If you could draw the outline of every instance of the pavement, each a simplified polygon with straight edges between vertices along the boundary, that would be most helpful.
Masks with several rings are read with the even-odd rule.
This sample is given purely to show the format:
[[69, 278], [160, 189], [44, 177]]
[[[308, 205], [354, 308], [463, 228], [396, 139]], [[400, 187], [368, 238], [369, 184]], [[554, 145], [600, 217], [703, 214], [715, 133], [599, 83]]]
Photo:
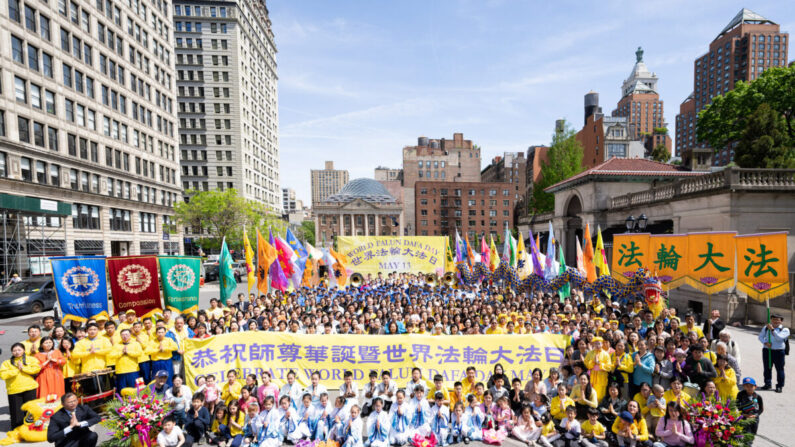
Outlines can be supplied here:
[[[781, 447], [795, 445], [792, 426], [784, 421], [790, 420], [795, 406], [792, 399], [795, 376], [795, 360], [791, 357], [787, 357], [786, 374], [789, 379], [789, 384], [782, 394], [771, 391], [759, 392], [764, 401], [765, 410], [760, 420], [759, 435], [754, 443], [754, 447]], [[763, 362], [761, 345], [756, 339], [761, 327], [729, 327], [733, 338], [741, 348], [741, 367], [743, 376], [752, 376], [761, 385], [763, 381]], [[11, 345], [26, 338], [25, 329], [31, 324], [40, 323], [42, 316], [52, 315], [51, 311], [38, 314], [23, 315], [10, 318], [0, 319], [0, 344], [2, 351], [0, 359], [5, 360], [10, 354]], [[9, 420], [8, 399], [4, 381], [0, 381], [0, 439], [11, 429]], [[219, 295], [218, 283], [210, 283], [202, 287], [200, 294], [200, 308], [209, 307], [209, 300]], [[106, 428], [97, 426], [95, 430], [99, 435], [101, 441], [109, 439]], [[503, 442], [508, 447], [524, 447], [524, 444], [509, 438]], [[239, 285], [237, 292], [245, 293], [246, 285]], [[471, 446], [480, 447], [486, 445], [474, 441]], [[28, 444], [35, 447], [49, 445], [45, 443]]]

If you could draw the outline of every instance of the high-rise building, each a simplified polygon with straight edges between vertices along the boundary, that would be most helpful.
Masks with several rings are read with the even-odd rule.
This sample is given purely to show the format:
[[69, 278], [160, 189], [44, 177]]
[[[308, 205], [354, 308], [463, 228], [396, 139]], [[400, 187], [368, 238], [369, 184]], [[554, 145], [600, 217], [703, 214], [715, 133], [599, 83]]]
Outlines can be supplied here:
[[772, 21], [748, 9], [742, 9], [713, 40], [709, 45], [709, 51], [694, 60], [694, 90], [680, 106], [680, 112], [676, 118], [676, 154], [682, 157], [686, 165], [699, 164], [712, 156], [712, 165], [721, 166], [733, 161], [734, 152], [731, 146], [721, 149], [713, 154], [713, 149], [696, 140], [697, 115], [715, 96], [724, 94], [733, 89], [738, 81], [750, 82], [758, 78], [764, 70], [771, 67], [786, 66], [788, 58], [788, 33], [780, 31], [780, 26]]
[[288, 214], [294, 212], [298, 209], [298, 202], [296, 198], [295, 190], [291, 188], [282, 188], [282, 206], [284, 214]]
[[464, 140], [462, 133], [454, 133], [452, 140], [446, 139], [430, 139], [426, 137], [419, 137], [417, 146], [407, 146], [403, 148], [403, 184], [404, 212], [407, 223], [405, 230], [408, 235], [415, 235], [417, 228], [415, 216], [415, 183], [419, 181], [440, 182], [480, 182], [481, 153], [480, 148], [472, 144], [472, 140]]
[[613, 157], [622, 158], [642, 158], [645, 154], [645, 148], [642, 142], [633, 139], [630, 133], [630, 118], [625, 116], [604, 116], [598, 104], [598, 93], [591, 91], [584, 96], [585, 126], [575, 135], [583, 148], [583, 167], [589, 169]]
[[643, 60], [643, 50], [639, 46], [636, 53], [636, 62], [630, 75], [622, 84], [621, 97], [616, 108], [611, 115], [615, 117], [628, 117], [629, 139], [643, 142], [648, 154], [650, 154], [653, 148], [661, 144], [665, 146], [670, 153], [671, 147], [671, 140], [668, 135], [663, 112], [663, 102], [660, 98], [657, 88], [658, 77], [653, 73], [649, 71]]
[[51, 255], [98, 255], [179, 254], [181, 238], [173, 222], [173, 205], [180, 196], [174, 69], [173, 62], [171, 8], [167, 2], [8, 0], [0, 14], [0, 189], [4, 193], [2, 203], [3, 263], [4, 272], [36, 273], [34, 264]]
[[525, 197], [528, 192], [527, 179], [526, 173], [527, 167], [527, 160], [523, 152], [506, 152], [501, 156], [494, 157], [491, 164], [487, 166], [481, 172], [481, 181], [485, 183], [489, 182], [512, 183], [512, 191], [515, 201], [518, 201]]
[[278, 114], [276, 49], [270, 20], [264, 0], [179, 0], [174, 3], [174, 28], [183, 190], [220, 190], [235, 188], [242, 197], [265, 204], [276, 211], [281, 209], [282, 201], [279, 174]]
[[347, 170], [335, 170], [333, 161], [326, 161], [324, 170], [311, 170], [311, 178], [312, 204], [313, 208], [318, 204], [324, 202], [326, 198], [339, 192], [349, 181], [349, 174]]

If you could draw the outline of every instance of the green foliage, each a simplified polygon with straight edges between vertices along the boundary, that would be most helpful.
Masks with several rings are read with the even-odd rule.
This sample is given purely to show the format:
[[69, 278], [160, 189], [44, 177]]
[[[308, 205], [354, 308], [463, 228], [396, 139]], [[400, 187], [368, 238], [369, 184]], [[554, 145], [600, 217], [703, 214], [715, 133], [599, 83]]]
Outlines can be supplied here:
[[651, 158], [656, 161], [661, 162], [667, 162], [671, 157], [671, 153], [664, 144], [659, 144], [654, 147], [651, 153]]
[[667, 135], [668, 133], [668, 129], [665, 127], [655, 127], [653, 130], [655, 134]]
[[313, 220], [306, 220], [302, 221], [301, 225], [296, 232], [295, 236], [301, 240], [307, 242], [312, 245], [316, 247], [315, 238], [315, 224]]
[[197, 242], [205, 251], [219, 249], [225, 236], [230, 249], [242, 250], [243, 246], [242, 242], [243, 230], [245, 226], [253, 247], [256, 246], [256, 230], [259, 229], [266, 238], [268, 229], [272, 228], [275, 234], [281, 234], [285, 231], [286, 223], [277, 215], [263, 204], [242, 198], [234, 188], [221, 191], [188, 191], [189, 202], [178, 202], [175, 206], [175, 216], [178, 223], [184, 227], [191, 227], [194, 234], [202, 230], [202, 235]]
[[795, 149], [792, 144], [792, 140], [788, 141], [785, 117], [771, 108], [767, 103], [763, 103], [749, 116], [743, 133], [735, 148], [735, 160], [740, 167], [787, 168], [795, 168]]
[[[795, 67], [774, 67], [767, 70], [757, 79], [750, 83], [738, 82], [733, 90], [717, 97], [699, 113], [697, 131], [697, 140], [706, 141], [712, 148], [721, 149], [731, 142], [737, 142], [746, 138], [745, 143], [735, 149], [735, 158], [743, 157], [746, 161], [738, 164], [743, 167], [758, 167], [773, 168], [790, 166], [790, 161], [785, 148], [792, 148], [795, 144]], [[783, 153], [769, 157], [753, 159], [750, 154], [763, 148], [782, 148]], [[767, 104], [770, 110], [782, 119], [761, 118], [758, 114], [770, 115], [765, 109], [760, 109], [761, 104]], [[762, 139], [766, 134], [771, 139]], [[754, 129], [747, 129], [753, 123]], [[756, 140], [756, 146], [751, 145]]]
[[553, 139], [547, 154], [547, 161], [542, 163], [541, 170], [542, 179], [533, 188], [532, 197], [529, 204], [531, 213], [551, 212], [554, 208], [554, 195], [543, 190], [548, 187], [579, 173], [583, 170], [583, 149], [580, 143], [576, 138], [576, 133], [568, 123], [564, 123], [564, 131], [553, 135]]

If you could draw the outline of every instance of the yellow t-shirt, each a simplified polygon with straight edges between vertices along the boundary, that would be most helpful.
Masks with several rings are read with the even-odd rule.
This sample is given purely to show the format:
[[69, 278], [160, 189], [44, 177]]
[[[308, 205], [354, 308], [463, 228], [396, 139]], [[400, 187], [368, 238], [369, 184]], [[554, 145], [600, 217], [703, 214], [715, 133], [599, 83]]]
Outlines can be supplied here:
[[162, 352], [160, 348], [161, 341], [156, 339], [150, 340], [146, 352], [152, 361], [169, 360], [172, 356], [172, 352], [177, 350], [177, 345], [173, 340], [165, 336], [162, 342]]
[[565, 409], [570, 406], [575, 406], [574, 400], [568, 396], [564, 398], [562, 403], [560, 396], [556, 396], [551, 400], [550, 407], [550, 413], [553, 418], [557, 420], [560, 420], [566, 417], [566, 413]]
[[[24, 355], [24, 365], [22, 359], [9, 359], [3, 362], [0, 366], [0, 376], [5, 382], [6, 388], [9, 395], [22, 393], [26, 391], [33, 390], [38, 388], [38, 384], [35, 377], [41, 369], [40, 362], [34, 356]], [[17, 366], [17, 364], [22, 364], [22, 371]]]
[[[123, 374], [135, 372], [139, 371], [139, 364], [138, 360], [143, 351], [140, 344], [136, 341], [132, 340], [125, 344], [120, 342], [113, 346], [112, 350], [108, 357], [114, 361], [116, 366], [116, 374]], [[125, 346], [128, 352], [124, 353]]]
[[231, 423], [233, 419], [230, 413], [228, 417], [228, 423], [229, 421], [228, 427], [230, 431], [231, 436], [241, 435], [244, 433], [245, 421], [245, 416], [247, 415], [242, 410], [238, 412], [238, 416], [234, 420], [241, 428], [233, 427], [235, 426]]
[[[106, 357], [111, 351], [111, 345], [109, 340], [104, 337], [98, 336], [93, 339], [83, 338], [77, 342], [73, 351], [72, 355], [81, 360], [81, 371], [86, 372], [100, 370], [106, 368]], [[90, 352], [93, 346], [94, 352]]]
[[590, 420], [587, 420], [581, 424], [581, 430], [583, 435], [587, 437], [598, 436], [604, 435], [606, 431], [606, 427], [598, 421], [593, 425], [591, 424]]

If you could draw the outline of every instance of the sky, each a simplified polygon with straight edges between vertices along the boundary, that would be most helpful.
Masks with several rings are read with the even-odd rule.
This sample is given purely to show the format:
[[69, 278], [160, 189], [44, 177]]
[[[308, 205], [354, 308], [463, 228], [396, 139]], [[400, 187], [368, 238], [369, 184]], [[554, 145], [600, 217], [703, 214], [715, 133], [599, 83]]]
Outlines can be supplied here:
[[578, 130], [583, 125], [583, 96], [591, 90], [598, 91], [603, 112], [610, 114], [620, 98], [620, 86], [632, 70], [638, 45], [644, 49], [644, 63], [659, 77], [658, 86], [671, 136], [674, 132], [679, 105], [693, 89], [693, 59], [707, 52], [709, 44], [744, 6], [781, 25], [782, 30], [795, 34], [795, 11], [790, 0], [740, 2], [732, 0], [607, 1], [411, 0], [271, 0], [267, 2], [276, 42], [278, 71], [280, 172], [282, 187], [293, 188], [306, 205], [311, 203], [310, 169], [323, 169], [325, 160], [333, 160], [337, 169], [348, 169], [351, 178], [373, 177], [376, 166], [402, 167], [402, 147], [416, 144], [417, 137], [450, 138], [458, 131], [482, 148], [482, 168], [504, 152], [525, 151], [531, 145], [549, 144], [556, 119], [565, 118]]

